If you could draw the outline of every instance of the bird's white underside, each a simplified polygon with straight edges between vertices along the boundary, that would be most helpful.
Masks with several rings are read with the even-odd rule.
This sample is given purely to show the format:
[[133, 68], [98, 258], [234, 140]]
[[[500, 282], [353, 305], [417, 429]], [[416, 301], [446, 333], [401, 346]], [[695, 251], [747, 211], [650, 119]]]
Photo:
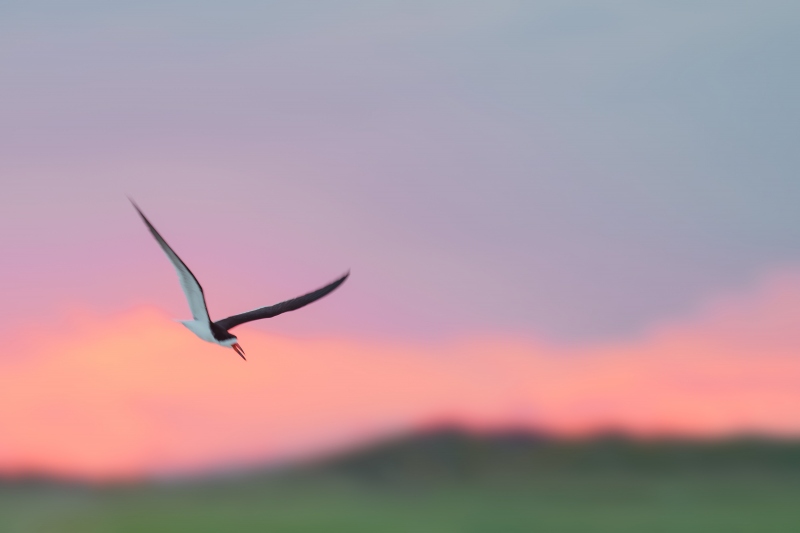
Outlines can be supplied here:
[[200, 322], [205, 321], [209, 321], [209, 316], [207, 311], [203, 293], [199, 285], [195, 279], [191, 274], [179, 261], [172, 260], [179, 277], [181, 286], [189, 304], [194, 320]]
[[205, 341], [223, 346], [230, 347], [237, 342], [236, 338], [225, 339], [221, 341], [214, 337], [208, 323], [204, 321], [187, 320], [185, 321], [179, 321], [201, 339]]

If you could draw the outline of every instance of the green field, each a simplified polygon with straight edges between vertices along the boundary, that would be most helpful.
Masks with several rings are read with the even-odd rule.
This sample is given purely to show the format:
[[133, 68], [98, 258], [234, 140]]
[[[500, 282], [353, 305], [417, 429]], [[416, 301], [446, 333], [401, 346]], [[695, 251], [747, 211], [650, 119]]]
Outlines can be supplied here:
[[673, 443], [648, 445], [626, 442], [553, 443], [505, 442], [451, 435], [401, 441], [322, 463], [277, 474], [256, 474], [235, 479], [111, 487], [65, 486], [39, 482], [9, 482], [0, 486], [0, 532], [184, 532], [249, 531], [294, 532], [516, 532], [539, 531], [570, 532], [759, 532], [800, 530], [800, 446], [795, 444], [745, 443], [702, 445]]

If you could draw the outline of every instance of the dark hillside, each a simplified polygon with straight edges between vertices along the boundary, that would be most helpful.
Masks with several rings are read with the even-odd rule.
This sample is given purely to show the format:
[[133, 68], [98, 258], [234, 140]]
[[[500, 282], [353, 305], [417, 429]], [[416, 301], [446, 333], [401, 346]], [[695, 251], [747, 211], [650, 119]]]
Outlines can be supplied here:
[[304, 468], [335, 473], [366, 481], [409, 481], [511, 479], [557, 474], [606, 473], [645, 475], [689, 473], [706, 475], [757, 472], [800, 476], [800, 441], [747, 437], [719, 440], [670, 439], [640, 440], [617, 434], [605, 434], [586, 439], [564, 439], [526, 431], [509, 431], [490, 433], [474, 433], [455, 427], [445, 427], [418, 434], [399, 437], [315, 462]]
[[663, 440], [646, 442], [609, 434], [586, 440], [564, 440], [526, 432], [473, 433], [456, 428], [444, 428], [396, 438], [279, 471], [261, 469], [233, 476], [131, 485], [97, 486], [33, 479], [0, 482], [0, 531], [17, 533], [170, 532], [264, 531], [301, 533], [328, 532], [461, 532], [480, 533], [546, 531], [638, 533], [643, 531], [676, 532], [746, 532], [796, 531], [800, 522], [800, 442], [745, 438], [717, 441]]

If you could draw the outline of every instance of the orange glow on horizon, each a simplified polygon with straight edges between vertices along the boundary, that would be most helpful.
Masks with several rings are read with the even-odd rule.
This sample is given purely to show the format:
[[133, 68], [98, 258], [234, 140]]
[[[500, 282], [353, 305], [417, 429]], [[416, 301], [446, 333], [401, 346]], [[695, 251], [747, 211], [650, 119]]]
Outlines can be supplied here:
[[486, 336], [432, 344], [292, 339], [244, 328], [236, 331], [249, 356], [245, 363], [232, 351], [201, 342], [179, 324], [148, 308], [109, 319], [85, 317], [75, 329], [28, 342], [36, 352], [0, 358], [0, 388], [4, 404], [0, 414], [0, 473], [33, 471], [91, 478], [130, 477], [242, 465], [303, 455], [386, 433], [420, 427], [434, 420], [459, 421], [477, 427], [520, 426], [573, 434], [613, 427], [638, 434], [675, 433], [706, 436], [748, 431], [800, 436], [800, 277], [775, 276], [752, 295], [718, 302], [686, 323], [660, 327], [639, 340], [572, 347], [549, 345], [528, 340]]

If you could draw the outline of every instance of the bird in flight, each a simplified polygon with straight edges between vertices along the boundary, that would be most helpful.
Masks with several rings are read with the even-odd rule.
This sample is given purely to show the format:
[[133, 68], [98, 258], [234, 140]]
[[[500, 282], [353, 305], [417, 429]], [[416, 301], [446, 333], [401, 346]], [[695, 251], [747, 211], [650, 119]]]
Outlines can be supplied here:
[[172, 249], [145, 216], [133, 200], [129, 199], [154, 237], [175, 267], [182, 288], [189, 304], [193, 319], [180, 322], [204, 341], [231, 348], [246, 361], [244, 351], [238, 343], [237, 337], [228, 331], [232, 328], [251, 321], [268, 318], [301, 308], [329, 294], [342, 284], [349, 275], [349, 271], [336, 280], [321, 288], [302, 296], [269, 306], [260, 308], [212, 322], [208, 312], [202, 287], [186, 265]]

